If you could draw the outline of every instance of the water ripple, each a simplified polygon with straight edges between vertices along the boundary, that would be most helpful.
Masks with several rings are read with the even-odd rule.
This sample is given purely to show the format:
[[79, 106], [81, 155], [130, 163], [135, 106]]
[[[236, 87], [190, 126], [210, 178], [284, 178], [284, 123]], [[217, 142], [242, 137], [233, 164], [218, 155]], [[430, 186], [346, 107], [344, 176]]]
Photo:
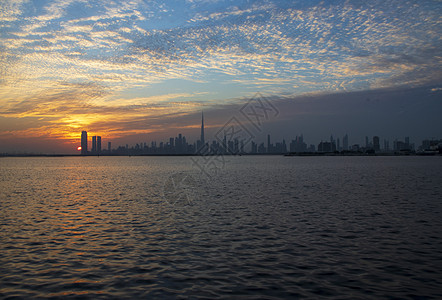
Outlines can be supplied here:
[[125, 157], [91, 158], [20, 158], [2, 159], [0, 167], [0, 298], [96, 298], [110, 299], [133, 298], [241, 298], [252, 299], [313, 298], [360, 299], [373, 298], [438, 299], [442, 297], [442, 203], [439, 198], [442, 193], [441, 159], [436, 157], [232, 157], [214, 182], [195, 182], [199, 196], [189, 204], [173, 206], [162, 197], [161, 187], [173, 172], [193, 172], [190, 163], [186, 157]]

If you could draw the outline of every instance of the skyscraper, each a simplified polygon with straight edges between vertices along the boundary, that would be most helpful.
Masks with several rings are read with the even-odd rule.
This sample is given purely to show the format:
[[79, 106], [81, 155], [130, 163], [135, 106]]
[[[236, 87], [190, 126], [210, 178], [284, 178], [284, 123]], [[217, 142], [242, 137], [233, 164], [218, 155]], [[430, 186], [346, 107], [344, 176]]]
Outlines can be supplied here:
[[81, 136], [81, 154], [83, 155], [87, 155], [88, 151], [87, 133], [87, 131], [82, 131]]
[[204, 147], [205, 144], [204, 131], [204, 118], [203, 113], [202, 111], [202, 115], [201, 130], [201, 143]]
[[374, 136], [373, 139], [373, 149], [376, 151], [380, 151], [380, 140], [378, 136]]

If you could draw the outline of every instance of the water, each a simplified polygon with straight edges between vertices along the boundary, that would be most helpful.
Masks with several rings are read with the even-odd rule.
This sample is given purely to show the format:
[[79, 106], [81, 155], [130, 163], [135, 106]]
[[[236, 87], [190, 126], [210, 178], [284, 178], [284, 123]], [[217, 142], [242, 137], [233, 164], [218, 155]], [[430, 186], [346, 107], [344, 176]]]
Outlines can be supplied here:
[[162, 298], [236, 298], [253, 299], [302, 298], [376, 299], [381, 298], [437, 299], [442, 297], [442, 157], [313, 157], [244, 156], [227, 158], [224, 168], [209, 180], [193, 165], [189, 157], [99, 157], [33, 158], [0, 158], [0, 298]]

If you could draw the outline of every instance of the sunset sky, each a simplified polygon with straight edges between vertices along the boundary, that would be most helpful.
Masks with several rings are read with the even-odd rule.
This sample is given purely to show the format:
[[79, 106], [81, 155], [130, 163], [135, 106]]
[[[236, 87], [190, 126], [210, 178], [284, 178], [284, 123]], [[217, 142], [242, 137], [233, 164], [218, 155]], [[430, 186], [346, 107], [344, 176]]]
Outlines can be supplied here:
[[205, 114], [208, 137], [228, 120], [247, 100], [258, 92], [272, 100], [281, 113], [267, 124], [262, 134], [270, 133], [276, 138], [289, 140], [302, 132], [309, 143], [347, 133], [355, 139], [350, 143], [360, 143], [359, 137], [378, 135], [389, 139], [410, 137], [417, 143], [426, 138], [442, 138], [442, 1], [286, 1], [243, 1], [191, 0], [169, 1], [49, 0], [45, 1], [1, 0], [0, 5], [0, 152], [36, 152], [75, 153], [83, 129], [91, 135], [101, 135], [104, 142], [111, 141], [115, 145], [164, 140], [183, 132], [191, 142], [198, 138], [201, 110]]

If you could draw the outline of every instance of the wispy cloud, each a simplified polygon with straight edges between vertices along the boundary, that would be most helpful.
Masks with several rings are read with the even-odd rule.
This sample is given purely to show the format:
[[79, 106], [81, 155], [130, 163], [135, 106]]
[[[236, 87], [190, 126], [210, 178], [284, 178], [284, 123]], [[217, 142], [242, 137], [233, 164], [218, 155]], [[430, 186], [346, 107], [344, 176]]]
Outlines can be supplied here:
[[[410, 8], [408, 4], [358, 5], [343, 4], [334, 6], [295, 7], [279, 7], [280, 3], [253, 4], [240, 9], [236, 6], [226, 7], [224, 11], [202, 12], [195, 10], [194, 16], [180, 26], [167, 29], [150, 29], [147, 21], [152, 15], [152, 6], [158, 10], [159, 4], [148, 5], [138, 1], [132, 1], [119, 6], [95, 2], [88, 11], [86, 2], [66, 0], [55, 2], [43, 8], [44, 14], [26, 18], [21, 31], [11, 32], [4, 42], [7, 50], [18, 54], [39, 51], [41, 56], [57, 54], [65, 57], [59, 68], [68, 63], [83, 69], [84, 65], [89, 65], [87, 72], [93, 74], [93, 80], [101, 80], [94, 73], [100, 73], [107, 79], [110, 73], [132, 73], [138, 82], [141, 71], [154, 81], [169, 78], [202, 78], [214, 72], [237, 76], [246, 75], [259, 79], [262, 69], [268, 70], [267, 75], [313, 79], [318, 72], [322, 81], [348, 81], [348, 77], [356, 75], [369, 86], [376, 75], [385, 73], [387, 77], [402, 74], [411, 75], [417, 65], [421, 68], [435, 61], [440, 64], [437, 51], [440, 41], [439, 17], [423, 5], [416, 4]], [[410, 9], [420, 9], [422, 14], [412, 14]], [[404, 25], [410, 23], [414, 24], [413, 30]], [[406, 20], [399, 19], [403, 14], [409, 16]], [[14, 39], [14, 34], [22, 37]], [[423, 38], [417, 33], [424, 33]]]

